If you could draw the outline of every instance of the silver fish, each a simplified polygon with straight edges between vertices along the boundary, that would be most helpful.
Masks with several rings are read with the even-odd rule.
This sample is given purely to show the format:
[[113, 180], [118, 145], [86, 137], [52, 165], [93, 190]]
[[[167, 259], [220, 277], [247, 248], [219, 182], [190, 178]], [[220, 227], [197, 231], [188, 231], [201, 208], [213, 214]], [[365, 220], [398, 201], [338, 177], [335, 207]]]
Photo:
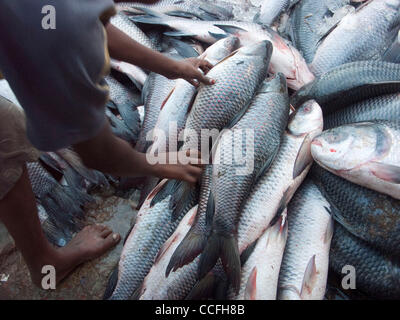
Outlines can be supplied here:
[[385, 52], [382, 59], [385, 61], [396, 63], [400, 63], [400, 30], [396, 38], [393, 43]]
[[291, 1], [289, 0], [264, 0], [262, 3], [259, 14], [255, 19], [258, 23], [269, 26], [277, 19], [279, 15], [289, 7]]
[[400, 27], [399, 11], [400, 7], [400, 0], [373, 0], [355, 12], [345, 16], [336, 27], [326, 37], [316, 51], [311, 67], [312, 71], [317, 77], [340, 65], [354, 61], [380, 59], [382, 55], [391, 44]]
[[[139, 300], [181, 300], [185, 298], [190, 288], [182, 282], [181, 273], [172, 273], [166, 277], [166, 269], [172, 254], [180, 242], [185, 236], [194, 223], [197, 213], [197, 206], [195, 206], [185, 215], [175, 231], [167, 241], [161, 247], [154, 264], [143, 282], [139, 295]], [[196, 271], [193, 269], [193, 278], [196, 279]], [[195, 280], [191, 282], [194, 283]]]
[[280, 272], [279, 281], [278, 299], [285, 300], [321, 300], [324, 298], [327, 282], [329, 262], [329, 252], [333, 231], [334, 222], [331, 215], [329, 202], [326, 200], [317, 187], [311, 180], [306, 180], [295, 194], [288, 206], [288, 223], [289, 229], [288, 238]]
[[171, 211], [169, 208], [169, 197], [150, 208], [151, 200], [167, 180], [163, 180], [149, 195], [137, 215], [136, 222], [125, 243], [118, 266], [118, 280], [116, 286], [110, 299], [114, 300], [127, 299], [139, 288], [152, 266], [160, 248], [176, 229], [180, 221], [183, 217], [194, 205], [194, 203], [189, 203], [182, 215], [173, 221], [171, 218]]
[[345, 125], [325, 131], [312, 142], [311, 152], [316, 162], [327, 170], [352, 182], [382, 193], [387, 194], [397, 199], [400, 199], [400, 121], [371, 121]]
[[232, 289], [228, 294], [228, 298], [232, 300], [275, 300], [277, 295], [278, 279], [283, 255], [287, 238], [288, 231], [288, 227], [286, 219], [286, 211], [284, 211], [282, 216], [274, 225], [269, 227], [257, 241], [257, 244], [242, 268], [240, 290], [238, 295], [234, 294]]
[[286, 131], [283, 137], [279, 151], [269, 171], [263, 176], [259, 180], [251, 192], [245, 203], [239, 220], [237, 232], [239, 252], [243, 252], [247, 247], [263, 234], [275, 216], [281, 213], [307, 174], [312, 163], [312, 158], [310, 152], [310, 147], [312, 138], [321, 133], [323, 125], [322, 112], [318, 104], [312, 101], [306, 103], [296, 112], [292, 114]]

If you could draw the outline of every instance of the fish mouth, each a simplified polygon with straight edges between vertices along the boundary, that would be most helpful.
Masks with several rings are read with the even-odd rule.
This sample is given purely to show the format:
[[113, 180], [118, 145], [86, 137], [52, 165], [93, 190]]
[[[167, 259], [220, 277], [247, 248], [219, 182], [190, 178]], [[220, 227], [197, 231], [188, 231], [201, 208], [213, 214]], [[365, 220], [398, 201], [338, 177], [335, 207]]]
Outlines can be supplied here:
[[311, 144], [317, 146], [321, 147], [322, 148], [323, 147], [322, 143], [318, 140], [313, 140]]

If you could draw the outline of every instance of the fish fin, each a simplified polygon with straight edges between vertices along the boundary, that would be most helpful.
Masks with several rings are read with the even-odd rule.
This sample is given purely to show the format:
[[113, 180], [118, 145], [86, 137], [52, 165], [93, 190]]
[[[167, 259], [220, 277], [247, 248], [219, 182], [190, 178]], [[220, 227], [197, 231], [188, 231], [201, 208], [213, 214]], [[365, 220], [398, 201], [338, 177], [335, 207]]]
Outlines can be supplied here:
[[273, 162], [277, 155], [279, 150], [279, 146], [277, 146], [274, 151], [270, 158], [265, 162], [260, 170], [257, 174], [254, 181], [257, 182], [270, 168]]
[[206, 209], [206, 225], [211, 227], [213, 219], [215, 210], [215, 201], [212, 192], [211, 193], [210, 191], [209, 196]]
[[190, 33], [182, 31], [167, 31], [169, 32], [164, 32], [163, 34], [170, 37], [193, 37], [197, 35], [194, 33]]
[[134, 290], [132, 294], [129, 298], [129, 300], [139, 300], [139, 299], [142, 294], [143, 285], [140, 286]]
[[200, 300], [207, 299], [213, 295], [214, 289], [216, 285], [217, 279], [213, 274], [214, 273], [210, 272], [206, 276], [201, 278], [194, 286], [186, 297], [185, 300]]
[[233, 117], [229, 123], [225, 128], [227, 129], [231, 129], [234, 125], [238, 123], [239, 121], [243, 116], [246, 112], [248, 108], [250, 105], [251, 101], [249, 101], [237, 114]]
[[220, 279], [216, 280], [216, 283], [214, 287], [213, 299], [216, 300], [227, 300], [227, 295], [229, 287], [229, 283], [226, 278], [224, 279], [218, 278]]
[[42, 165], [46, 165], [59, 174], [63, 175], [63, 173], [62, 169], [55, 159], [53, 159], [50, 155], [46, 153], [42, 153], [40, 156], [39, 160], [40, 160]]
[[209, 34], [213, 37], [218, 40], [223, 39], [229, 36], [228, 34], [220, 34], [212, 32], [209, 31]]
[[173, 11], [168, 11], [166, 14], [170, 16], [185, 18], [197, 18], [202, 19], [200, 15], [196, 13], [193, 13], [185, 11], [175, 10], [171, 10]]
[[247, 30], [243, 29], [243, 28], [231, 25], [222, 25], [217, 23], [213, 25], [219, 28], [228, 33], [233, 34], [237, 34], [235, 33], [240, 32], [244, 31], [247, 32]]
[[172, 38], [168, 39], [168, 40], [177, 51], [178, 52], [180, 56], [185, 57], [183, 58], [197, 57], [200, 55], [199, 54], [193, 47], [186, 43], [182, 41]]
[[241, 271], [240, 256], [238, 247], [238, 243], [236, 237], [232, 235], [230, 235], [227, 237], [222, 236], [220, 240], [221, 245], [220, 248], [220, 255], [222, 264], [230, 282], [237, 293], [239, 292], [240, 286], [240, 279]]
[[292, 188], [290, 187], [288, 187], [284, 193], [281, 199], [277, 210], [276, 213], [271, 221], [269, 225], [271, 226], [275, 224], [280, 218], [282, 214], [286, 208], [294, 193]]
[[141, 191], [140, 196], [138, 203], [137, 208], [138, 209], [142, 206], [147, 197], [151, 192], [157, 185], [159, 183], [159, 179], [154, 177], [146, 177], [144, 182], [144, 185]]
[[371, 162], [371, 164], [369, 165], [371, 173], [377, 177], [378, 178], [385, 181], [396, 184], [400, 184], [400, 167], [398, 166], [376, 162]]
[[315, 261], [315, 255], [313, 255], [310, 259], [307, 265], [304, 275], [301, 292], [300, 295], [302, 298], [306, 293], [310, 294], [312, 292], [316, 278], [317, 272]]
[[312, 158], [310, 145], [311, 139], [310, 134], [307, 134], [307, 135], [304, 139], [302, 144], [297, 155], [293, 170], [293, 179], [296, 179], [307, 167], [309, 165], [313, 162], [313, 158]]
[[[177, 186], [180, 182], [181, 181], [173, 180], [168, 180], [162, 187], [154, 196], [150, 203], [150, 207], [152, 207], [157, 203], [161, 202], [173, 193], [177, 187]], [[149, 195], [150, 196], [151, 192]]]
[[173, 87], [166, 97], [163, 101], [160, 107], [160, 109], [161, 111], [173, 93], [175, 91], [176, 87]]
[[324, 242], [327, 243], [331, 241], [333, 235], [334, 229], [334, 220], [332, 216], [329, 220], [326, 231], [325, 232]]
[[217, 262], [220, 254], [220, 249], [221, 243], [219, 235], [213, 232], [209, 237], [200, 258], [198, 269], [198, 278], [201, 279], [207, 275], [210, 272]]
[[167, 15], [158, 12], [152, 9], [144, 7], [137, 7], [133, 6], [132, 8], [140, 11], [146, 14], [146, 16], [156, 17], [161, 18], [161, 17], [165, 17]]
[[256, 296], [257, 288], [256, 284], [257, 280], [257, 267], [255, 266], [252, 270], [250, 274], [246, 285], [244, 297], [245, 300], [256, 300]]
[[159, 25], [163, 25], [167, 26], [168, 25], [161, 17], [149, 15], [144, 15], [146, 16], [131, 16], [128, 18], [132, 21], [136, 23], [150, 24]]
[[105, 291], [103, 295], [103, 300], [108, 300], [112, 295], [116, 287], [118, 280], [118, 263], [114, 268], [109, 277], [107, 285]]
[[163, 245], [162, 245], [157, 254], [154, 260], [154, 264], [152, 265], [156, 265], [165, 253], [171, 246], [176, 240], [177, 239], [179, 235], [176, 234], [173, 238], [171, 235], [171, 237], [167, 239]]
[[250, 256], [253, 252], [258, 241], [258, 239], [252, 243], [243, 251], [242, 252], [240, 256], [241, 266], [243, 266], [246, 262]]
[[181, 181], [176, 184], [172, 194], [171, 193], [171, 198], [169, 203], [169, 207], [172, 211], [172, 216], [171, 214], [172, 221], [175, 221], [181, 214], [187, 205], [190, 201], [192, 192], [191, 187], [187, 182], [186, 182]]
[[205, 234], [200, 234], [193, 231], [192, 227], [178, 246], [172, 256], [166, 270], [165, 276], [168, 277], [171, 271], [175, 271], [180, 268], [188, 264], [194, 260], [203, 250], [206, 244], [207, 239]]

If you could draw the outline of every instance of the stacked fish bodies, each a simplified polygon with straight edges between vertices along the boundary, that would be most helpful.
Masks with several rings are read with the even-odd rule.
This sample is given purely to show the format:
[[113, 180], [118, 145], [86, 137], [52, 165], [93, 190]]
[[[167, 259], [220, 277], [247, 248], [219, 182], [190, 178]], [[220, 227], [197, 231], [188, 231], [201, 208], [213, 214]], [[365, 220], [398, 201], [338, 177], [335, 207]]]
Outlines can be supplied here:
[[380, 121], [360, 122], [359, 123], [349, 124], [325, 131], [319, 136], [315, 138], [312, 144], [312, 154], [317, 163], [326, 169], [350, 181], [385, 194], [400, 200], [400, 121]]
[[291, 116], [287, 129], [283, 136], [279, 150], [274, 162], [268, 172], [263, 175], [252, 190], [244, 205], [239, 221], [237, 231], [239, 252], [243, 252], [249, 245], [259, 238], [273, 220], [276, 215], [281, 213], [287, 205], [296, 190], [305, 178], [312, 163], [312, 159], [310, 150], [312, 138], [321, 133], [323, 125], [322, 113], [318, 104], [312, 101], [306, 103], [295, 112]]
[[316, 100], [320, 104], [325, 116], [358, 102], [381, 95], [397, 93], [400, 88], [400, 64], [391, 63], [380, 61], [360, 61], [344, 64], [339, 66], [318, 77], [312, 82], [304, 86], [291, 97], [291, 105], [296, 108], [306, 101], [312, 99]]
[[[157, 203], [153, 206], [150, 205], [152, 199], [167, 181], [163, 180], [149, 195], [138, 213], [136, 222], [125, 243], [118, 266], [118, 280], [110, 298], [116, 300], [127, 299], [139, 289], [142, 283], [152, 266], [159, 250], [164, 243], [173, 233], [176, 229], [184, 215], [195, 205], [197, 198], [193, 196], [193, 203], [188, 203], [181, 216], [174, 219], [171, 218], [172, 211], [169, 207], [169, 197]], [[196, 189], [191, 192], [196, 193]]]
[[333, 220], [330, 211], [330, 205], [312, 181], [308, 179], [302, 185], [296, 193], [288, 207], [288, 221], [289, 233], [279, 277], [279, 291], [278, 298], [285, 300], [321, 300], [324, 298], [328, 275], [329, 257], [330, 245], [333, 233]]
[[287, 240], [288, 228], [286, 217], [286, 212], [283, 212], [281, 218], [272, 226], [270, 226], [258, 240], [252, 252], [242, 267], [240, 289], [239, 294], [235, 295], [231, 289], [227, 297], [232, 300], [275, 300], [277, 295], [278, 280], [283, 254]]
[[[212, 185], [212, 195], [215, 206], [215, 212], [213, 218], [212, 232], [202, 255], [199, 272], [200, 277], [205, 276], [215, 264], [220, 256], [228, 276], [236, 289], [239, 289], [240, 273], [240, 265], [236, 231], [238, 220], [242, 206], [257, 178], [269, 169], [278, 151], [282, 136], [288, 120], [289, 110], [289, 103], [285, 75], [279, 74], [268, 81], [264, 82], [243, 117], [233, 126], [231, 131], [227, 131], [222, 133], [215, 152]], [[237, 154], [246, 154], [243, 165], [243, 159], [238, 159]]]
[[[188, 292], [192, 287], [191, 285], [187, 286], [181, 285], [185, 278], [181, 278], [181, 274], [178, 274], [179, 279], [174, 276], [177, 274], [166, 275], [166, 270], [172, 254], [180, 242], [185, 236], [192, 226], [196, 218], [198, 206], [195, 206], [185, 215], [173, 234], [171, 236], [163, 245], [158, 253], [154, 264], [148, 274], [145, 278], [138, 294], [139, 299], [144, 300], [181, 300], [185, 298]], [[194, 280], [188, 283], [194, 283], [196, 272], [188, 273]]]
[[309, 70], [306, 63], [300, 53], [275, 31], [268, 27], [263, 27], [256, 23], [232, 21], [201, 21], [160, 15], [153, 12], [147, 12], [151, 15], [142, 17], [135, 17], [131, 20], [142, 23], [165, 25], [177, 31], [173, 32], [167, 32], [166, 35], [187, 36], [192, 36], [198, 40], [209, 43], [213, 43], [222, 37], [226, 37], [231, 34], [238, 37], [242, 46], [246, 46], [259, 41], [268, 40], [273, 44], [274, 49], [272, 53], [271, 62], [269, 68], [269, 72], [274, 74], [280, 72], [286, 76], [288, 86], [296, 90], [305, 84], [313, 80], [314, 76]]
[[376, 60], [380, 59], [386, 50], [391, 44], [400, 27], [399, 13], [400, 7], [400, 0], [374, 0], [357, 10], [345, 16], [333, 30], [329, 33], [318, 47], [311, 65], [311, 69], [316, 76], [323, 74], [339, 65], [355, 61], [366, 60]]

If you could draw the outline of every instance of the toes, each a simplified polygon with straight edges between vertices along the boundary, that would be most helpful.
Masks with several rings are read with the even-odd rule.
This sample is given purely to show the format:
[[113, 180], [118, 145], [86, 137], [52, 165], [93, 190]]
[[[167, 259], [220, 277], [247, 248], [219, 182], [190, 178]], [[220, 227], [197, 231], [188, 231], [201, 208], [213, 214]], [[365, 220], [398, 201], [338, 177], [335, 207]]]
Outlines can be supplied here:
[[107, 250], [108, 249], [114, 246], [119, 242], [121, 238], [119, 234], [115, 233], [110, 233], [104, 240], [104, 246]]
[[112, 230], [108, 228], [105, 228], [100, 234], [100, 235], [102, 238], [106, 238], [108, 235], [112, 233]]

